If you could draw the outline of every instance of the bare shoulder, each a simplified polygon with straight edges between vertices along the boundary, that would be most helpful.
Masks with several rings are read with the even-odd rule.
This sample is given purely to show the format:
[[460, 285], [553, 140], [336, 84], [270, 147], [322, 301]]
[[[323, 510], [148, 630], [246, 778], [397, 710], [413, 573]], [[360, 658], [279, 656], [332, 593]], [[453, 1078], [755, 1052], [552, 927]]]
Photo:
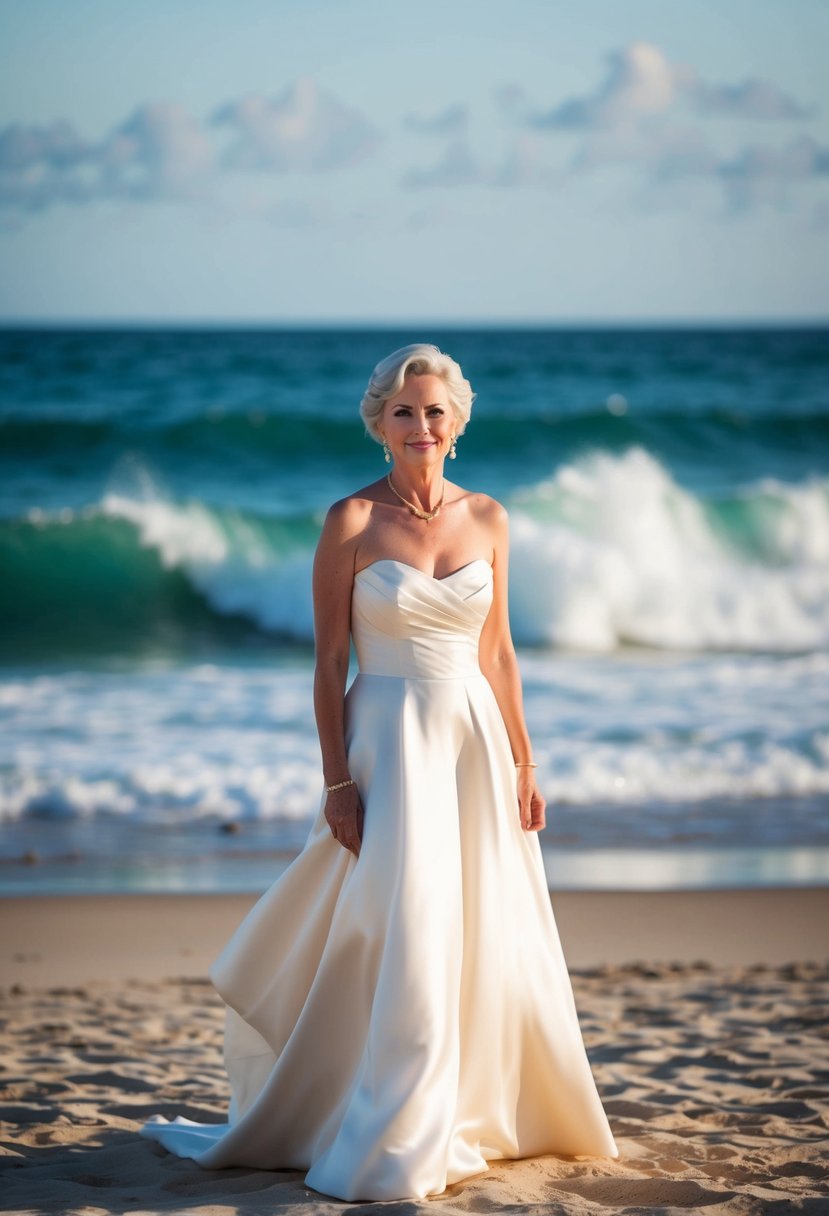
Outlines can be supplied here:
[[508, 512], [501, 502], [489, 495], [476, 491], [466, 491], [464, 498], [464, 504], [473, 519], [484, 527], [497, 531], [503, 529], [508, 524]]
[[352, 538], [363, 531], [371, 514], [372, 508], [379, 499], [378, 494], [380, 483], [377, 482], [349, 494], [331, 504], [326, 514], [325, 531], [336, 534], [342, 540]]

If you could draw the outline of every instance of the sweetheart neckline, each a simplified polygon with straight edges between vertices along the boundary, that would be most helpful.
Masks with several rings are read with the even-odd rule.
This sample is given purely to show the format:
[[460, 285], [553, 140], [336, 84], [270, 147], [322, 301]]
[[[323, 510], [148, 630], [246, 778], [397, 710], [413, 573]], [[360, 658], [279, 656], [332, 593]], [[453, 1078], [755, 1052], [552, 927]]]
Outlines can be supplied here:
[[471, 566], [483, 562], [492, 572], [492, 564], [486, 558], [476, 558], [444, 576], [439, 577], [428, 573], [408, 563], [393, 558], [381, 558], [369, 563], [355, 572], [355, 577], [374, 566], [386, 563], [402, 566], [434, 582], [443, 582], [461, 573]]

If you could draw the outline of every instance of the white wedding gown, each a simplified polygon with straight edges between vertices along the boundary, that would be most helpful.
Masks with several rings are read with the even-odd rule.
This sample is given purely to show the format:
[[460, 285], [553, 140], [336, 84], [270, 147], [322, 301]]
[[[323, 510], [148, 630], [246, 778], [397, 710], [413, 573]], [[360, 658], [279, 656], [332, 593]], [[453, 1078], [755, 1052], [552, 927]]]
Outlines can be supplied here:
[[227, 1124], [209, 1124], [152, 1116], [140, 1133], [208, 1169], [238, 1166], [305, 1169], [307, 1186], [345, 1200], [420, 1199], [487, 1168], [487, 1161], [552, 1154], [619, 1156], [586, 1056], [568, 975], [550, 903], [538, 836], [520, 827], [515, 769], [504, 721], [478, 661], [478, 637], [492, 599], [492, 567], [478, 558], [440, 580], [397, 560], [383, 559], [358, 572], [354, 582], [351, 624], [360, 670], [346, 693], [345, 724], [349, 766], [364, 802], [365, 822], [359, 859], [334, 841], [320, 808], [302, 852], [251, 909], [208, 972], [227, 1008], [223, 1053], [232, 1091]]

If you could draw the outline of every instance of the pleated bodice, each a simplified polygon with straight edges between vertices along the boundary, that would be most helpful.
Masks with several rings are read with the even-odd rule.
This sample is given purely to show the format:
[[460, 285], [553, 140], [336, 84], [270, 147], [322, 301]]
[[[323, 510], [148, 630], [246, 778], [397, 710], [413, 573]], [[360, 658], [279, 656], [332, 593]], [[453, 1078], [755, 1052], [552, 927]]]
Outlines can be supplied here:
[[358, 571], [354, 581], [351, 628], [361, 674], [430, 679], [462, 678], [479, 674], [478, 639], [492, 600], [492, 568], [485, 559], [475, 559], [440, 580], [395, 559], [380, 559]]

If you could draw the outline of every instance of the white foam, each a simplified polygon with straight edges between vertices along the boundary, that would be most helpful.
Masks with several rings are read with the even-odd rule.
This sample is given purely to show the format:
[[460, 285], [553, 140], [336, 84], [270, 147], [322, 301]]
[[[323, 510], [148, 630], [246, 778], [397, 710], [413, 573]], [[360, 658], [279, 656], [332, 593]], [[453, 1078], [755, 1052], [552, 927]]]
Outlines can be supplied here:
[[792, 488], [771, 481], [741, 492], [770, 517], [767, 561], [747, 555], [724, 530], [716, 530], [712, 511], [675, 481], [650, 453], [636, 447], [619, 456], [598, 453], [559, 469], [553, 477], [516, 496], [512, 505], [511, 617], [517, 641], [604, 652], [626, 643], [685, 650], [804, 650], [828, 645], [829, 631], [829, 480]]
[[109, 517], [126, 519], [136, 527], [142, 545], [156, 549], [165, 568], [181, 568], [214, 609], [223, 614], [242, 614], [267, 630], [305, 641], [313, 641], [313, 612], [311, 592], [312, 555], [305, 553], [289, 557], [275, 551], [261, 527], [238, 511], [217, 511], [197, 502], [180, 506], [160, 499], [142, 501], [109, 492], [101, 501], [101, 512]]
[[[317, 810], [322, 787], [319, 750], [313, 718], [312, 669], [310, 662], [279, 668], [216, 664], [157, 664], [145, 670], [109, 672], [69, 671], [0, 684], [0, 820], [44, 816], [85, 819], [100, 815], [184, 824], [212, 818], [236, 820], [306, 819]], [[653, 651], [599, 657], [521, 653], [526, 712], [541, 784], [553, 810], [558, 803], [585, 808], [601, 804], [625, 808], [637, 840], [660, 840], [701, 820], [704, 805], [726, 799], [743, 803], [725, 823], [709, 822], [708, 836], [754, 834], [758, 798], [825, 798], [829, 791], [829, 653], [795, 656], [695, 656], [681, 659]], [[768, 821], [762, 831], [784, 841], [797, 827], [784, 819]], [[663, 803], [689, 808], [681, 819], [657, 809]]]
[[5, 709], [0, 754], [0, 820], [33, 815], [85, 818], [99, 813], [185, 822], [211, 816], [233, 819], [307, 816], [320, 794], [319, 751], [314, 728], [310, 676], [307, 668], [293, 672], [205, 665], [124, 672], [71, 672], [7, 683], [12, 695], [0, 698]]

